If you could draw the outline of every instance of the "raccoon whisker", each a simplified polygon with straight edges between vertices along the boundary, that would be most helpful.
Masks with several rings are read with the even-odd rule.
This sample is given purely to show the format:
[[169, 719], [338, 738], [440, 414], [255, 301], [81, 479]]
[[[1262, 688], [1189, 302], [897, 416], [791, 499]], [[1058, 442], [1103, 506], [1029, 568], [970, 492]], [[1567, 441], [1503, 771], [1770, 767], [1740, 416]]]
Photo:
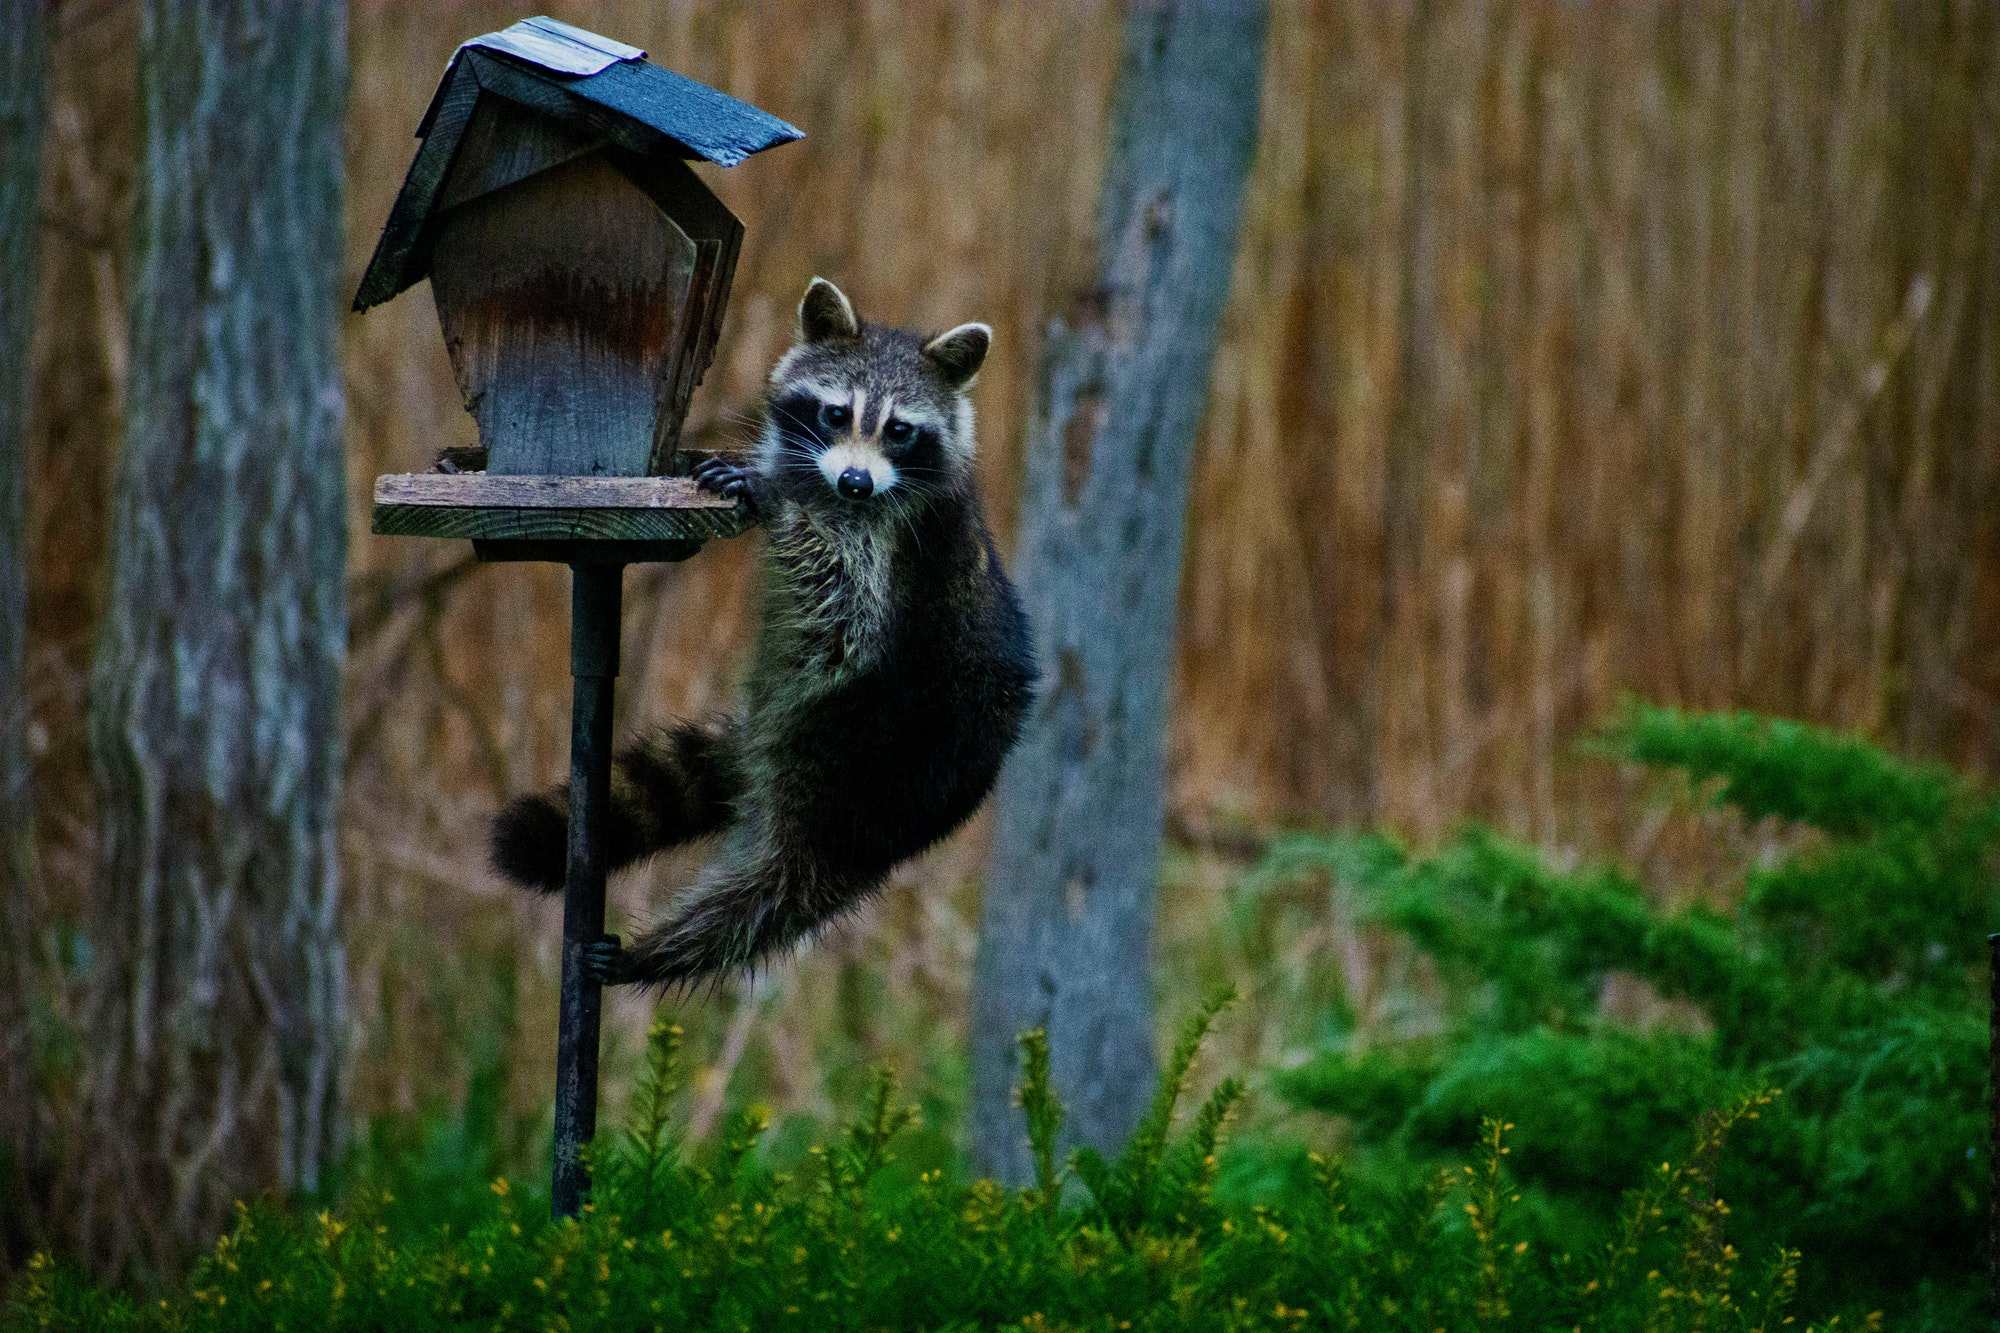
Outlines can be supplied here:
[[807, 434], [811, 434], [814, 423], [810, 420], [800, 416], [794, 411], [781, 405], [774, 405], [769, 409], [774, 417], [779, 417], [791, 422]]
[[744, 428], [754, 434], [762, 428], [764, 422], [761, 417], [730, 410], [719, 410], [699, 428], [701, 433], [726, 427]]
[[925, 556], [918, 521], [918, 505], [922, 503], [923, 495], [919, 492], [912, 496], [912, 502], [897, 506], [892, 516], [898, 527], [908, 536], [920, 560]]
[[916, 546], [919, 555], [923, 555], [920, 523], [930, 509], [944, 494], [941, 487], [919, 480], [908, 485], [903, 503], [899, 505], [895, 516], [898, 523]]

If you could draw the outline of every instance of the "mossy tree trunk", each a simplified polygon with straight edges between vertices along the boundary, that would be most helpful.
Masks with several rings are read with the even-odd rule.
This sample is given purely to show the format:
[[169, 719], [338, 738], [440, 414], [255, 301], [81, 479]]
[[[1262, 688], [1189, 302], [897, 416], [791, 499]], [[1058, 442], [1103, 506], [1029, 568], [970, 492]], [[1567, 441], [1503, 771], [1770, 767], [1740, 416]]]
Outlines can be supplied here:
[[50, 11], [46, 0], [27, 0], [0, 9], [0, 1148], [7, 1158], [0, 1172], [0, 1244], [11, 1240], [26, 1217], [20, 1183], [37, 1166], [36, 1117], [26, 1005], [37, 880], [29, 737], [31, 721], [26, 676], [26, 618], [25, 481], [35, 299], [38, 281], [42, 146], [47, 112]]
[[1120, 1146], [1144, 1109], [1154, 1080], [1151, 979], [1155, 881], [1164, 816], [1166, 710], [1192, 453], [1229, 286], [1245, 181], [1256, 144], [1266, 18], [1261, 5], [1190, 3], [1134, 7], [1127, 20], [1099, 206], [1098, 288], [1049, 334], [1037, 420], [1031, 429], [1015, 572], [1034, 627], [1043, 677], [1041, 698], [999, 787], [973, 995], [973, 1143], [981, 1168], [1013, 1181], [1029, 1172], [1024, 1127], [1012, 1101], [1018, 1032], [1047, 1028], [1054, 1085], [1069, 1107], [1069, 1139], [1109, 1151]]
[[315, 1185], [336, 1146], [345, 997], [337, 902], [335, 821], [342, 753], [340, 686], [345, 647], [343, 409], [336, 330], [342, 255], [346, 26], [340, 0], [146, 0], [139, 57], [142, 129], [129, 300], [131, 359], [126, 436], [115, 488], [109, 596], [92, 675], [91, 720], [101, 834], [90, 1019], [96, 1062], [87, 1096], [88, 1171], [74, 1221], [86, 1252], [106, 1268], [168, 1260], [225, 1224], [233, 1200]]

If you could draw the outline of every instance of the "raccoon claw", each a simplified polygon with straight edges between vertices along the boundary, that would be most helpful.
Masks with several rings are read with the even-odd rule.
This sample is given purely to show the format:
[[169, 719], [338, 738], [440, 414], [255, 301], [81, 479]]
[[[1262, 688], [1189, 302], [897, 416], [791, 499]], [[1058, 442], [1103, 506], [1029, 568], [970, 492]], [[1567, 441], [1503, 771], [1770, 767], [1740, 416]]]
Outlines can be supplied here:
[[630, 959], [623, 949], [619, 936], [607, 935], [584, 948], [582, 962], [585, 975], [601, 986], [613, 986], [627, 983], [631, 979]]
[[760, 511], [756, 485], [757, 477], [754, 471], [719, 454], [703, 460], [694, 467], [691, 474], [699, 488], [739, 502], [753, 515]]
[[698, 462], [690, 472], [699, 487], [706, 490], [719, 490], [723, 485], [742, 478], [744, 469], [723, 455], [713, 455]]

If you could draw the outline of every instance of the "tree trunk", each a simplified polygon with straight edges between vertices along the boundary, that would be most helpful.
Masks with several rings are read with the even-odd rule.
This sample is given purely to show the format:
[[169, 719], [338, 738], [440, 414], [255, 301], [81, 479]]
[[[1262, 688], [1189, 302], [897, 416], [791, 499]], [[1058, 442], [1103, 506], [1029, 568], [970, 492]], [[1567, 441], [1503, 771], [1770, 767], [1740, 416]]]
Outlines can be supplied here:
[[11, 1256], [18, 1223], [26, 1220], [21, 1182], [35, 1167], [35, 1112], [26, 1006], [37, 877], [29, 746], [30, 713], [25, 675], [26, 602], [25, 491], [35, 298], [38, 280], [42, 145], [47, 106], [49, 7], [45, 0], [27, 0], [0, 8], [0, 1147], [7, 1159], [0, 1173], [0, 1242]]
[[336, 326], [342, 266], [346, 6], [337, 0], [146, 0], [139, 57], [142, 125], [130, 298], [131, 366], [125, 443], [113, 501], [110, 592], [94, 664], [90, 713], [100, 817], [99, 917], [93, 940], [91, 1029], [100, 1042], [88, 1096], [90, 1166], [75, 1218], [85, 1252], [110, 1269], [141, 1258], [160, 1264], [223, 1226], [233, 1200], [314, 1185], [336, 1146], [345, 995], [337, 906], [335, 820], [341, 762], [340, 681], [345, 648], [343, 411]]
[[1400, 314], [1396, 393], [1385, 448], [1381, 495], [1382, 563], [1374, 632], [1368, 642], [1361, 713], [1367, 764], [1359, 775], [1364, 810], [1371, 821], [1387, 816], [1390, 797], [1383, 784], [1384, 730], [1411, 710], [1395, 691], [1410, 689], [1412, 681], [1389, 656], [1390, 645], [1410, 641], [1398, 618], [1427, 603], [1415, 594], [1422, 556], [1426, 449], [1434, 436], [1443, 351], [1439, 309], [1440, 201], [1437, 182], [1441, 111], [1431, 88], [1438, 13], [1431, 0], [1414, 0], [1407, 22], [1403, 110], [1403, 180], [1399, 238]]
[[1135, 6], [1127, 22], [1100, 201], [1098, 290], [1048, 337], [1039, 416], [1031, 431], [1015, 565], [1043, 671], [1041, 699], [1000, 782], [973, 997], [973, 1146], [980, 1168], [1009, 1181], [1027, 1178], [1026, 1131], [1012, 1102], [1018, 1032], [1046, 1027], [1055, 1086], [1068, 1105], [1072, 1141], [1114, 1151], [1138, 1121], [1154, 1082], [1151, 975], [1155, 882], [1164, 814], [1166, 711], [1191, 457], [1230, 281], [1245, 181], [1257, 137], [1265, 21], [1261, 5], [1189, 3]]

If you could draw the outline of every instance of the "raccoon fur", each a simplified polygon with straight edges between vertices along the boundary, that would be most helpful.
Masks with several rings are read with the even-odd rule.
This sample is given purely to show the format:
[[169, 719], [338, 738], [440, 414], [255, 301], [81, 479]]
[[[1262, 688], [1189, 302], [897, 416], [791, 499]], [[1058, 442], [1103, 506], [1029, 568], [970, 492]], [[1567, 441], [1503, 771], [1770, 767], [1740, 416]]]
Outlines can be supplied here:
[[[586, 956], [600, 981], [665, 986], [716, 976], [797, 944], [880, 889], [892, 867], [955, 831], [988, 795], [1031, 701], [1035, 675], [1027, 623], [983, 517], [973, 474], [974, 416], [967, 394], [990, 346], [990, 329], [973, 322], [930, 338], [862, 323], [835, 285], [816, 277], [800, 303], [798, 339], [770, 375], [761, 444], [748, 464], [711, 457], [694, 472], [702, 488], [740, 499], [767, 528], [762, 621], [739, 712], [670, 727], [618, 753], [613, 765], [607, 851], [612, 869], [711, 834], [722, 839], [717, 856], [656, 923], [623, 948], [610, 936]], [[561, 889], [566, 865], [566, 791], [558, 789], [517, 799], [497, 817], [491, 859], [501, 874], [542, 892]]]

